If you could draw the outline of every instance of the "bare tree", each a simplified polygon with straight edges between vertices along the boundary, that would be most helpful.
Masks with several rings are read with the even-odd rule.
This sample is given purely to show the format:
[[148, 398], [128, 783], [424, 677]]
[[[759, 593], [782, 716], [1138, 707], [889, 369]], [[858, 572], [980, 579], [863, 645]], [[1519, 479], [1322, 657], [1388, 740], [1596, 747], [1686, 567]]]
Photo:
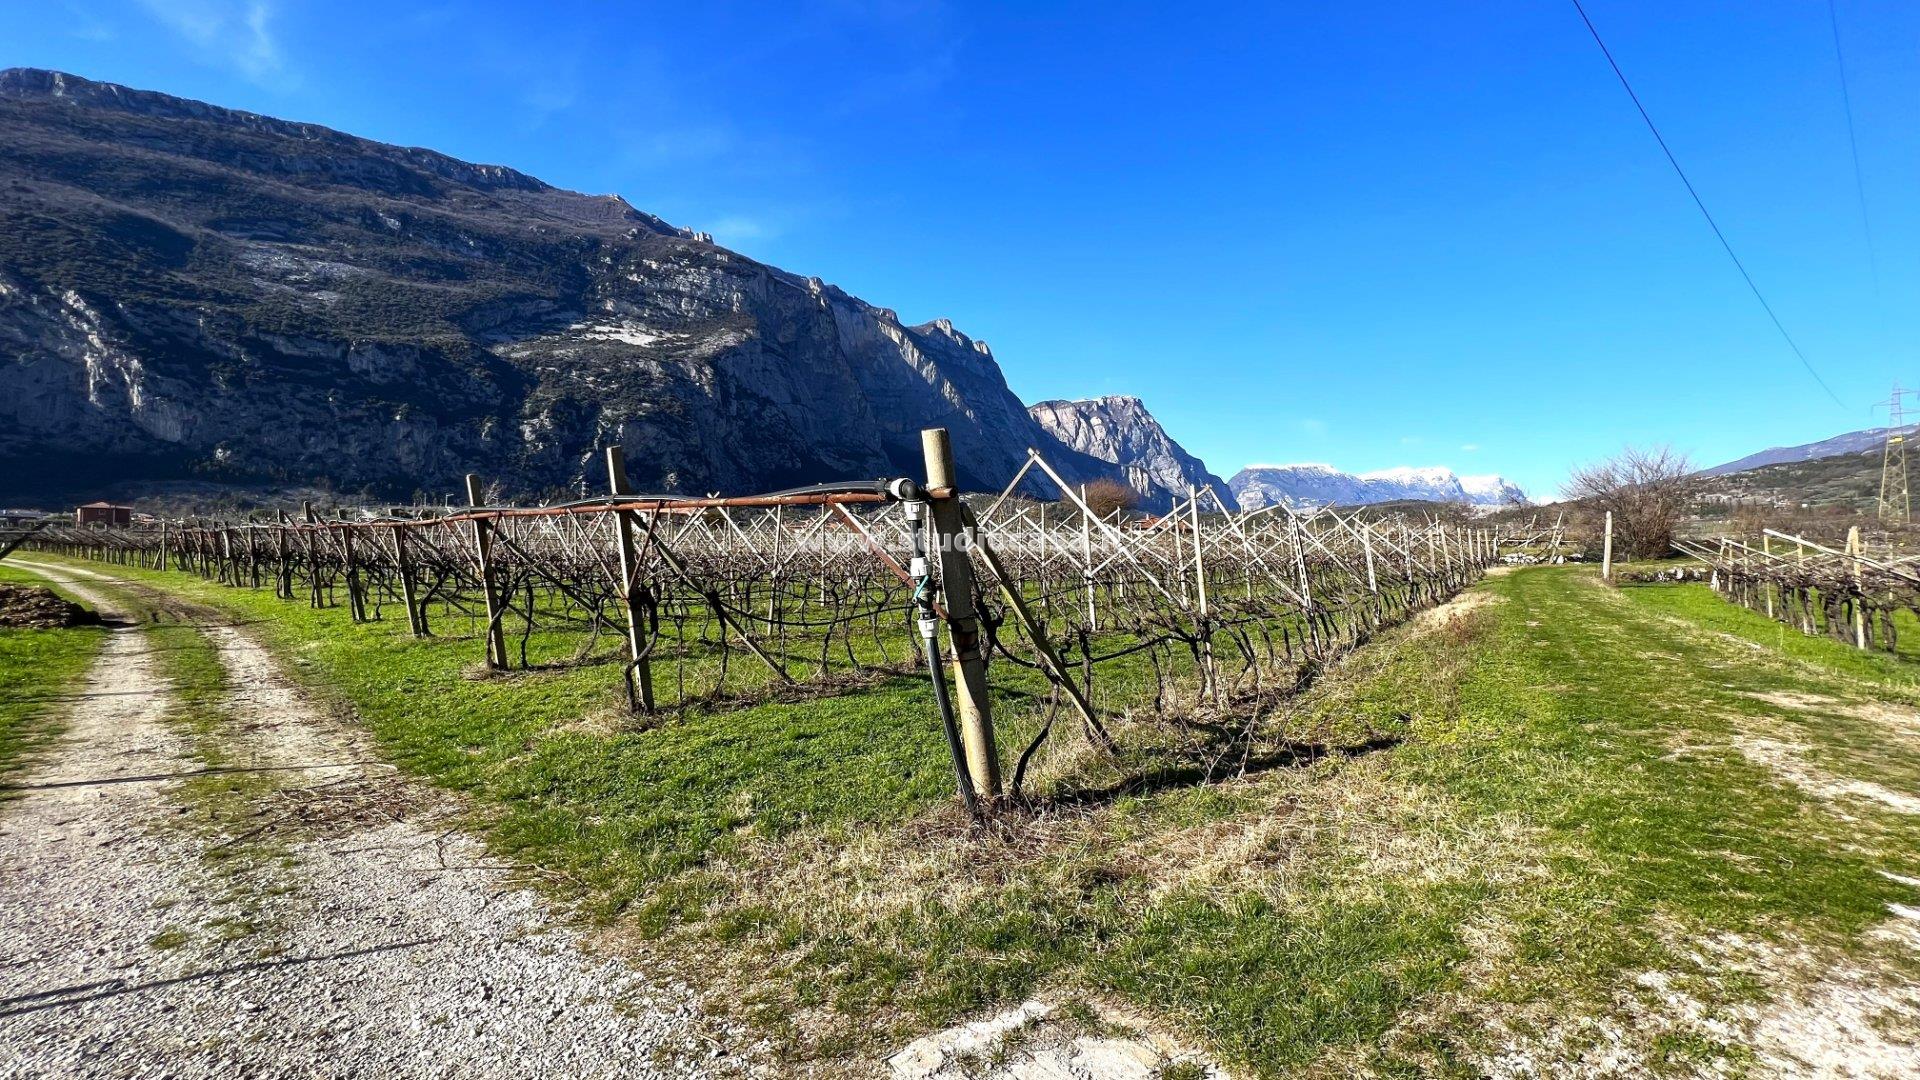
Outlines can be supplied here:
[[1085, 485], [1083, 499], [1097, 517], [1110, 518], [1116, 511], [1131, 511], [1139, 504], [1139, 495], [1133, 488], [1114, 480], [1102, 478]]
[[1562, 491], [1566, 497], [1581, 504], [1596, 520], [1608, 510], [1614, 515], [1615, 550], [1630, 558], [1657, 558], [1669, 554], [1677, 527], [1697, 497], [1698, 487], [1689, 458], [1665, 445], [1646, 448], [1627, 447], [1613, 458], [1575, 469]]

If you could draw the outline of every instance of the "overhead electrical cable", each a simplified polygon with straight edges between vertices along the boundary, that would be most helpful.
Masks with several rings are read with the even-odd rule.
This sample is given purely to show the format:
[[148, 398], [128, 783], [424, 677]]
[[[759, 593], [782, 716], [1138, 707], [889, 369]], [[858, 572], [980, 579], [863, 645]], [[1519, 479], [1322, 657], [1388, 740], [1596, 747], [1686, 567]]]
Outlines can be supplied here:
[[1837, 16], [1835, 0], [1828, 0], [1827, 6], [1840, 82], [1841, 95], [1845, 114], [1858, 204], [1873, 286], [1876, 312], [1879, 320], [1883, 349], [1888, 343], [1888, 332], [1875, 241], [1865, 191], [1847, 68]]
[[1670, 164], [1727, 255], [1783, 340], [1809, 374], [1839, 407], [1847, 408], [1821, 376], [1787, 330], [1737, 254], [1673, 152], [1579, 0], [1570, 0]]

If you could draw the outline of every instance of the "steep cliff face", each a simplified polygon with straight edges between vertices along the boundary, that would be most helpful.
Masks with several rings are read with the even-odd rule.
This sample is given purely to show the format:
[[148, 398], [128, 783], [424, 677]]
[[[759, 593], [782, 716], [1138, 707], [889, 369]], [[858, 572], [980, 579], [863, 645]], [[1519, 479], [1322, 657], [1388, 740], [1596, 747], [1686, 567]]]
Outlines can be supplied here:
[[1039, 426], [1069, 448], [1115, 467], [1119, 477], [1142, 496], [1142, 506], [1160, 510], [1176, 499], [1185, 498], [1189, 488], [1213, 487], [1223, 500], [1231, 500], [1226, 482], [1209, 472], [1204, 463], [1173, 440], [1136, 396], [1108, 396], [1077, 401], [1053, 400], [1030, 406], [1029, 413]]
[[951, 427], [961, 482], [983, 488], [1004, 484], [1036, 445], [1072, 480], [1111, 470], [1052, 441], [1008, 388], [990, 351], [941, 320], [915, 327], [832, 286], [747, 259], [610, 197], [565, 192], [509, 169], [51, 72], [0, 71], [0, 473], [14, 489], [75, 487], [106, 476], [329, 483], [395, 497], [450, 488], [464, 471], [481, 471], [519, 493], [603, 488], [599, 448], [623, 442], [636, 485], [646, 490], [747, 492], [818, 480], [919, 473], [919, 429]]
[[1495, 475], [1459, 476], [1444, 467], [1398, 468], [1359, 474], [1344, 473], [1323, 464], [1296, 464], [1288, 465], [1251, 465], [1236, 473], [1228, 483], [1241, 509], [1256, 509], [1267, 506], [1358, 505], [1404, 500], [1465, 503], [1478, 506], [1498, 507], [1527, 501], [1521, 488]]

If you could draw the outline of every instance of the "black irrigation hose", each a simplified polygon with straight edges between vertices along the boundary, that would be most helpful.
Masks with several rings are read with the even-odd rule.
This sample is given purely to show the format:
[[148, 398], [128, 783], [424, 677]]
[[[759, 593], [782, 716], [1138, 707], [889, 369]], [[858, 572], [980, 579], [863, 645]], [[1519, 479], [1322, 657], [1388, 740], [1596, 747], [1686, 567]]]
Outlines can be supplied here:
[[915, 585], [913, 599], [918, 609], [919, 638], [953, 764], [958, 791], [971, 817], [980, 820], [981, 811], [966, 761], [965, 753], [939, 654], [937, 635], [938, 620], [934, 610], [931, 595], [932, 583], [928, 573], [924, 532], [919, 526], [925, 503], [909, 503], [913, 552], [911, 567]]

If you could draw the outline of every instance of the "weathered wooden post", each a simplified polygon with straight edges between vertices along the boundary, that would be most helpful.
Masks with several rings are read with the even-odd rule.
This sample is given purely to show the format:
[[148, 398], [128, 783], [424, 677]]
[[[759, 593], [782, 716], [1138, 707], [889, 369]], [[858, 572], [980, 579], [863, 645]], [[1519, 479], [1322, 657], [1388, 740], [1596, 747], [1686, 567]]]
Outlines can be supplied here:
[[[475, 516], [472, 521], [474, 542], [479, 569], [486, 621], [486, 650], [488, 667], [497, 670], [505, 670], [508, 666], [507, 650], [491, 556], [491, 535], [492, 523], [483, 517]], [[465, 480], [469, 507], [476, 508], [483, 506], [483, 494], [480, 479], [476, 474], [467, 474]]]
[[1771, 536], [1763, 531], [1761, 539], [1763, 555], [1768, 556], [1764, 569], [1768, 570], [1768, 577], [1762, 583], [1762, 590], [1765, 602], [1766, 614], [1771, 619], [1775, 617], [1775, 604], [1774, 595], [1776, 588], [1772, 582], [1771, 567], [1772, 561], [1770, 544]]
[[169, 528], [167, 520], [163, 518], [160, 523], [159, 548], [157, 562], [157, 569], [163, 571], [168, 570], [168, 548]]
[[1080, 511], [1082, 575], [1087, 609], [1089, 631], [1098, 631], [1095, 591], [1095, 576], [1093, 566], [1091, 539], [1091, 516], [1086, 509], [1086, 485], [1080, 485]]
[[1863, 561], [1863, 545], [1860, 527], [1856, 524], [1849, 529], [1846, 548], [1852, 557], [1853, 598], [1852, 602], [1855, 644], [1860, 650], [1867, 647]]
[[293, 573], [289, 552], [289, 535], [292, 526], [290, 518], [284, 511], [280, 511], [278, 525], [275, 531], [276, 549], [276, 597], [290, 601], [293, 597], [292, 585]]
[[1610, 510], [1605, 512], [1604, 527], [1603, 554], [1603, 580], [1610, 581], [1611, 575], [1613, 544], [1613, 514]]
[[417, 587], [413, 566], [407, 550], [407, 527], [402, 524], [392, 525], [397, 570], [400, 580], [403, 599], [406, 608], [409, 631], [415, 638], [426, 636], [424, 618], [417, 597]]
[[1201, 523], [1198, 507], [1197, 488], [1189, 485], [1189, 517], [1192, 530], [1193, 562], [1196, 586], [1197, 614], [1196, 627], [1201, 636], [1201, 655], [1204, 690], [1218, 702], [1219, 694], [1212, 640], [1207, 583], [1203, 558]]
[[[634, 535], [633, 510], [616, 510], [614, 514], [616, 539], [621, 566], [620, 580], [622, 603], [627, 621], [630, 664], [636, 701], [643, 711], [650, 714], [655, 711], [654, 689], [646, 641], [647, 629], [644, 610], [639, 602], [638, 553]], [[632, 491], [625, 468], [623, 446], [613, 445], [606, 448], [611, 494], [618, 496], [632, 495]], [[776, 518], [776, 544], [778, 522]]]
[[930, 512], [951, 650], [951, 666], [956, 687], [955, 704], [970, 775], [977, 793], [988, 798], [999, 798], [1002, 788], [978, 618], [973, 596], [974, 586], [949, 434], [946, 428], [928, 428], [921, 432], [927, 489], [944, 493], [931, 500]]
[[362, 591], [354, 541], [354, 528], [351, 524], [343, 522], [339, 527], [343, 545], [344, 573], [348, 594], [350, 620], [357, 623], [367, 621], [366, 607]]
[[322, 585], [318, 562], [318, 547], [319, 539], [318, 518], [310, 501], [303, 501], [304, 532], [305, 532], [310, 590], [310, 607], [317, 609], [323, 607]]
[[1371, 538], [1371, 524], [1364, 521], [1361, 524], [1361, 535], [1369, 590], [1377, 598], [1380, 591], [1376, 574], [1374, 551]]

